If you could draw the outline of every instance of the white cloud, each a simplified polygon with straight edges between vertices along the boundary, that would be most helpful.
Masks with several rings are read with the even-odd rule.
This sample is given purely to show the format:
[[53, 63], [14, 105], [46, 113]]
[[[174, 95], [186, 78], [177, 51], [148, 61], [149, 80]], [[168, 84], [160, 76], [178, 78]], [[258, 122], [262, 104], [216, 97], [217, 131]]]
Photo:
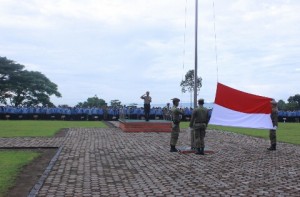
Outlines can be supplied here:
[[[57, 84], [64, 98], [54, 100], [57, 104], [76, 103], [96, 94], [108, 102], [113, 99], [120, 99], [123, 103], [138, 102], [140, 94], [148, 89], [152, 92], [156, 102], [163, 103], [173, 97], [181, 97], [183, 101], [190, 101], [190, 94], [181, 94], [179, 84], [187, 71], [194, 68], [194, 1], [176, 0], [153, 1], [137, 0], [124, 1], [114, 0], [89, 0], [85, 1], [61, 0], [47, 0], [43, 1], [33, 0], [24, 1], [8, 0], [0, 0], [1, 5], [0, 10], [0, 55], [25, 65], [27, 69], [40, 71]], [[213, 101], [217, 80], [235, 88], [266, 96], [271, 96], [277, 99], [284, 99], [297, 93], [298, 89], [296, 84], [299, 77], [299, 62], [298, 58], [300, 42], [298, 37], [300, 30], [298, 23], [300, 19], [298, 12], [300, 5], [299, 1], [271, 0], [264, 1], [254, 0], [230, 0], [226, 1], [216, 0], [215, 5], [215, 22], [213, 12], [213, 6], [211, 1], [199, 1], [198, 52], [198, 75], [203, 78], [203, 85], [199, 96], [204, 97], [206, 101]], [[215, 42], [214, 21], [216, 26], [216, 36], [217, 55], [215, 51]], [[188, 11], [185, 17], [185, 7]], [[288, 91], [285, 84], [289, 84]]]

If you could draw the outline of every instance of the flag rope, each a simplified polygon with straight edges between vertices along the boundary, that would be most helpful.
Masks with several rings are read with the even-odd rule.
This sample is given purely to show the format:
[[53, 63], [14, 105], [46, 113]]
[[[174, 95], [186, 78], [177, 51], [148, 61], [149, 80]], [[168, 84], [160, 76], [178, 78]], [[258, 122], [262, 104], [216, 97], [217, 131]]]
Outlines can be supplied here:
[[[184, 79], [184, 74], [185, 76], [184, 70], [185, 72], [185, 62], [186, 46], [186, 36], [187, 20], [187, 0], [185, 2], [185, 18], [184, 29], [183, 44], [183, 50], [182, 65], [182, 82]], [[183, 93], [181, 90], [181, 94], [183, 97]]]
[[215, 46], [215, 56], [216, 66], [217, 78], [217, 82], [219, 82], [218, 77], [219, 73], [218, 75], [218, 60], [217, 45], [216, 26], [215, 22], [216, 24], [215, 20], [216, 21], [215, 13], [215, 9], [214, 0], [213, 2], [213, 8], [214, 24], [214, 30]]
[[183, 46], [183, 55], [182, 70], [183, 68], [182, 81], [183, 79], [184, 74], [185, 60], [185, 53], [186, 37], [186, 33], [187, 21], [186, 23], [187, 19], [187, 0], [186, 0], [185, 7], [185, 18], [184, 31]]

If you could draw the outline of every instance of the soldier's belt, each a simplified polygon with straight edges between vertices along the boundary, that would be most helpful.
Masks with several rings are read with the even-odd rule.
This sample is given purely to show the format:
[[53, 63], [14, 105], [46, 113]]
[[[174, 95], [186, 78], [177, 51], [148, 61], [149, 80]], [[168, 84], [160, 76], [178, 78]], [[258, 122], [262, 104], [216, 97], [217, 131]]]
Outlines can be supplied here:
[[196, 123], [192, 126], [197, 127], [205, 127], [206, 125], [206, 123]]

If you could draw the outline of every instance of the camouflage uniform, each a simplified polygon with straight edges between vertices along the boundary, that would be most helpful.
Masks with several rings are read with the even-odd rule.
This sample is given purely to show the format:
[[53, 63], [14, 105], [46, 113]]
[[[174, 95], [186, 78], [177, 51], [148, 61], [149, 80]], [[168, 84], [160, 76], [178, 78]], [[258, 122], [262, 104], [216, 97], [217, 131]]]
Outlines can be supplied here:
[[207, 109], [203, 107], [204, 100], [203, 99], [199, 99], [198, 103], [199, 105], [199, 107], [193, 110], [193, 111], [189, 127], [193, 128], [195, 136], [195, 145], [197, 149], [197, 154], [204, 154], [204, 149], [205, 145], [204, 140], [205, 137], [207, 124], [209, 119], [208, 118], [208, 111]]
[[277, 104], [274, 100], [270, 103], [272, 103], [272, 107], [271, 118], [274, 129], [270, 129], [269, 131], [269, 135], [271, 146], [271, 147], [267, 149], [270, 150], [276, 150], [276, 141], [277, 143], [276, 134], [276, 130], [278, 126], [278, 111]]
[[174, 104], [172, 108], [171, 107], [172, 119], [172, 128], [170, 144], [171, 148], [170, 152], [177, 152], [177, 149], [175, 147], [177, 143], [179, 136], [180, 129], [180, 125], [181, 115], [183, 115], [183, 112], [178, 108], [178, 104], [180, 100], [176, 98], [175, 98], [171, 100], [173, 100], [173, 104]]
[[171, 140], [170, 145], [172, 146], [176, 146], [178, 140], [180, 129], [180, 115], [182, 115], [182, 112], [175, 106], [173, 106], [171, 110], [172, 114], [172, 125]]

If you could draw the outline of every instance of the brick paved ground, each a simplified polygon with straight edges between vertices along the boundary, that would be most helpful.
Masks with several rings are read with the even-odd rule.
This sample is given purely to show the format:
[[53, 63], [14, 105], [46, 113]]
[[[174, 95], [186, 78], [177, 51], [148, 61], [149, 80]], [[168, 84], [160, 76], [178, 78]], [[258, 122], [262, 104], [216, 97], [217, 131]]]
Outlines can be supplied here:
[[[267, 140], [244, 136], [232, 133], [215, 131], [208, 131], [206, 139], [206, 146], [215, 153], [203, 156], [192, 154], [169, 153], [169, 143], [170, 133], [125, 133], [117, 128], [88, 128], [69, 129], [68, 135], [63, 138], [26, 138], [0, 139], [1, 146], [62, 146], [60, 154], [50, 173], [36, 196], [150, 196], [300, 196], [300, 146], [279, 143], [277, 151], [270, 152], [265, 149], [270, 145]], [[180, 137], [180, 144], [187, 144], [188, 134], [185, 130]]]

